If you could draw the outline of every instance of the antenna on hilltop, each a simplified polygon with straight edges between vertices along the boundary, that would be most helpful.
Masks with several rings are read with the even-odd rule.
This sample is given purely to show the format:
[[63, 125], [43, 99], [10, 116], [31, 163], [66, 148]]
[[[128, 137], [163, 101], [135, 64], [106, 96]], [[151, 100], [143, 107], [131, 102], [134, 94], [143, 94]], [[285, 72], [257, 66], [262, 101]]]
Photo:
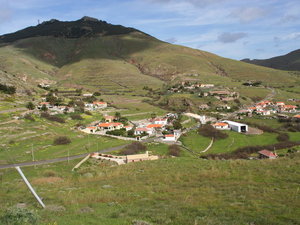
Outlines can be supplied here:
[[38, 18], [38, 26], [40, 24], [40, 20]]

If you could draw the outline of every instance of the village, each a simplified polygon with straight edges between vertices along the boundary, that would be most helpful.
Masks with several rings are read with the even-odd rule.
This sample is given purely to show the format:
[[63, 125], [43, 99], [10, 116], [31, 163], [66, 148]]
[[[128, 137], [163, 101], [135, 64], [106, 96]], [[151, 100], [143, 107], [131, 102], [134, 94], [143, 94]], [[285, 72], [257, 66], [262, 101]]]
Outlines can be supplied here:
[[[59, 115], [64, 115], [69, 114], [75, 118], [80, 118], [80, 113], [93, 114], [98, 115], [98, 120], [85, 125], [80, 124], [75, 128], [87, 134], [104, 136], [127, 141], [144, 141], [162, 143], [169, 145], [182, 145], [179, 137], [202, 126], [206, 125], [210, 125], [216, 130], [236, 132], [247, 135], [258, 135], [262, 133], [259, 129], [251, 127], [246, 123], [240, 122], [240, 119], [244, 117], [266, 117], [275, 119], [284, 118], [292, 118], [296, 120], [300, 118], [298, 105], [285, 104], [283, 101], [277, 101], [265, 100], [243, 108], [233, 111], [229, 105], [219, 105], [216, 109], [223, 112], [217, 114], [211, 113], [210, 107], [206, 104], [199, 105], [199, 114], [187, 112], [183, 113], [169, 112], [163, 115], [158, 116], [153, 112], [150, 117], [137, 120], [131, 120], [122, 115], [120, 110], [115, 108], [113, 104], [106, 102], [100, 98], [101, 93], [89, 93], [82, 90], [51, 90], [51, 85], [42, 83], [38, 86], [48, 91], [46, 95], [41, 97], [39, 102], [33, 107], [29, 107], [29, 114], [43, 115], [48, 114], [55, 118], [59, 118]], [[216, 98], [218, 100], [225, 102], [236, 100], [241, 96], [235, 91], [215, 89], [215, 84], [195, 83], [183, 82], [179, 85], [173, 86], [169, 91], [176, 93], [183, 91], [200, 90], [199, 97], [204, 98], [208, 96]], [[183, 115], [197, 122], [191, 127], [187, 128], [183, 128], [181, 119]], [[265, 149], [258, 152], [261, 158], [274, 158], [275, 153]], [[147, 157], [143, 156], [139, 157], [137, 153], [136, 158], [144, 161]], [[294, 103], [300, 101], [293, 99]], [[113, 155], [108, 158], [115, 158]], [[92, 156], [95, 158], [96, 153]], [[105, 159], [102, 155], [100, 158]], [[130, 162], [125, 160], [124, 162]]]

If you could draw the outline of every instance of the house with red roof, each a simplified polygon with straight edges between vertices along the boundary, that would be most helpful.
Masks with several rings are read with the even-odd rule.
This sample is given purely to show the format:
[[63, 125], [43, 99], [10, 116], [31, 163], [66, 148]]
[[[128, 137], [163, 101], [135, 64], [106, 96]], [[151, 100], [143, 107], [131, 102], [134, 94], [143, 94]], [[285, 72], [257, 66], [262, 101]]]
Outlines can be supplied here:
[[176, 140], [176, 138], [175, 134], [165, 134], [163, 138], [164, 141], [171, 141], [175, 142]]
[[153, 128], [141, 127], [137, 127], [134, 132], [135, 135], [140, 135], [145, 134], [152, 135], [154, 134], [154, 130]]
[[264, 149], [265, 150], [262, 150], [258, 152], [260, 160], [261, 159], [267, 159], [265, 158], [271, 159], [275, 159], [279, 156], [277, 154], [268, 150]]
[[288, 112], [292, 113], [297, 111], [296, 108], [297, 110], [297, 106], [293, 105], [285, 105], [281, 107], [281, 111], [284, 112]]
[[89, 126], [91, 127], [87, 127], [86, 130], [90, 133], [95, 133], [97, 131], [97, 127], [95, 126]]
[[159, 124], [164, 126], [168, 124], [168, 119], [166, 118], [155, 118], [149, 121], [153, 123], [151, 124]]
[[218, 122], [214, 124], [211, 125], [216, 129], [223, 130], [230, 130], [229, 124], [224, 122]]
[[113, 122], [109, 123], [101, 123], [97, 125], [98, 129], [103, 130], [109, 131], [114, 130], [120, 129], [124, 127], [125, 126], [121, 123], [116, 123]]

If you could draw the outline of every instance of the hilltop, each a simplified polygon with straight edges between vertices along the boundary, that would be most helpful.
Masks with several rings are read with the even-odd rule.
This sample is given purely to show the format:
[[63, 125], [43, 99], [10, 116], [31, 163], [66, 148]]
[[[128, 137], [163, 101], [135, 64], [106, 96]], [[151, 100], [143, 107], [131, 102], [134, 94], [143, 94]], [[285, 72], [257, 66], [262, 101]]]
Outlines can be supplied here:
[[300, 49], [293, 51], [285, 55], [274, 57], [267, 59], [254, 59], [252, 60], [248, 59], [244, 59], [240, 61], [246, 62], [252, 64], [268, 67], [276, 69], [292, 71], [299, 71], [300, 69]]
[[23, 39], [27, 38], [36, 37], [46, 36], [59, 37], [69, 38], [92, 37], [114, 35], [127, 34], [133, 32], [141, 32], [133, 28], [129, 28], [119, 25], [114, 25], [110, 24], [105, 21], [100, 20], [90, 17], [86, 16], [76, 21], [61, 21], [54, 19], [49, 20], [51, 21], [46, 21], [36, 26], [32, 26], [13, 33], [0, 36], [0, 41], [5, 42], [12, 42]]
[[222, 83], [241, 82], [248, 80], [260, 80], [267, 85], [282, 85], [282, 79], [287, 84], [294, 84], [298, 79], [286, 72], [256, 66], [222, 57], [203, 51], [166, 43], [136, 29], [124, 27], [119, 25], [113, 25], [103, 21], [88, 17], [84, 17], [76, 21], [62, 22], [54, 19], [13, 33], [0, 36], [1, 43], [0, 52], [0, 72], [5, 73], [9, 82], [13, 82], [17, 78], [24, 82], [35, 85], [39, 79], [48, 79], [56, 81], [62, 85], [66, 84], [81, 87], [105, 91], [112, 89], [128, 89], [139, 90], [146, 84], [151, 87], [160, 88], [163, 83], [169, 83], [184, 80], [203, 80]]

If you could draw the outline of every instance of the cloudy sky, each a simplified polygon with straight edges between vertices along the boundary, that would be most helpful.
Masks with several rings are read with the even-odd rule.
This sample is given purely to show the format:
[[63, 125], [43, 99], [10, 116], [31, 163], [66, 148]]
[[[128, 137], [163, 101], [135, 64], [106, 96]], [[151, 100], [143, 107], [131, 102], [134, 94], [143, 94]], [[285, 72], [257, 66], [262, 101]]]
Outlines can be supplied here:
[[0, 0], [0, 34], [12, 32], [53, 18], [65, 21], [76, 20], [86, 15], [112, 23], [136, 28], [160, 39], [168, 42], [208, 51], [226, 57], [235, 59], [250, 58], [267, 58], [287, 53], [300, 48], [300, 0], [294, 0], [13, 0]]

